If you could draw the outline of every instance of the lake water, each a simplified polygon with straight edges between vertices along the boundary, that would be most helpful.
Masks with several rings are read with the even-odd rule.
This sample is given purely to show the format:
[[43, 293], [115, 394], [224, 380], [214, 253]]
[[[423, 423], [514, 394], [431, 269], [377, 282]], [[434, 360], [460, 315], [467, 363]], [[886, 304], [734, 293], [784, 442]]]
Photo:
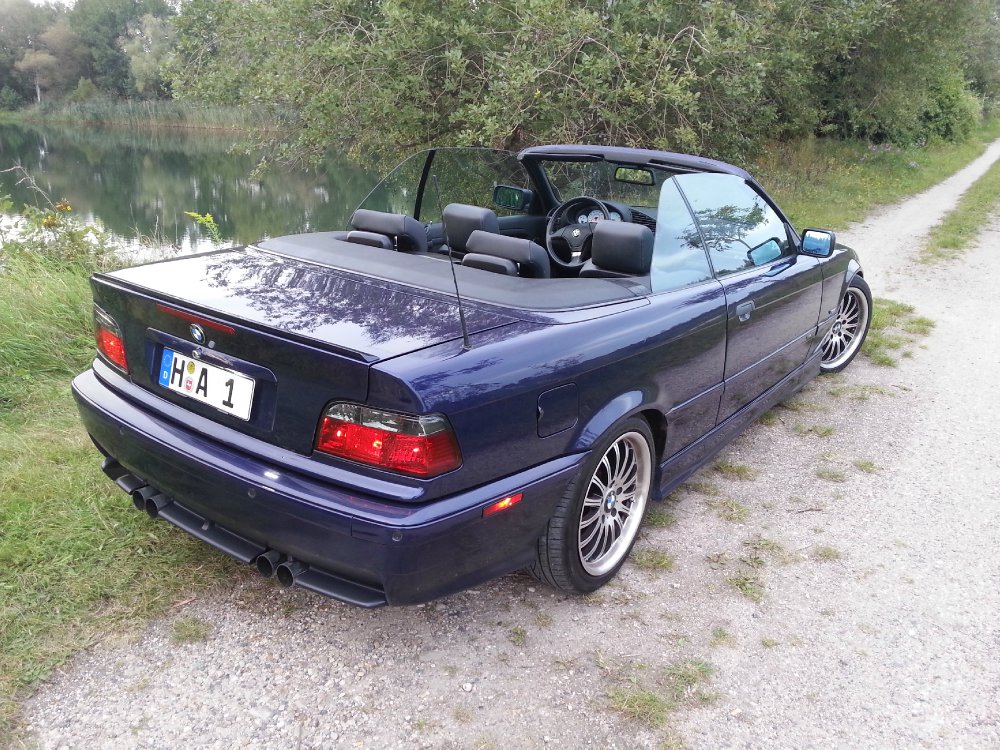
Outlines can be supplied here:
[[[124, 245], [133, 247], [139, 244], [172, 246], [185, 251], [211, 248], [212, 244], [185, 212], [212, 213], [226, 244], [253, 242], [263, 237], [303, 231], [341, 229], [346, 227], [351, 214], [378, 178], [343, 157], [332, 155], [314, 172], [274, 166], [261, 179], [250, 176], [257, 159], [231, 151], [239, 136], [201, 131], [166, 130], [148, 131], [84, 127], [0, 125], [0, 171], [20, 164], [52, 201], [69, 200], [78, 218], [99, 222]], [[11, 195], [17, 208], [25, 204], [45, 205], [44, 200], [13, 172], [0, 173], [0, 195]]]

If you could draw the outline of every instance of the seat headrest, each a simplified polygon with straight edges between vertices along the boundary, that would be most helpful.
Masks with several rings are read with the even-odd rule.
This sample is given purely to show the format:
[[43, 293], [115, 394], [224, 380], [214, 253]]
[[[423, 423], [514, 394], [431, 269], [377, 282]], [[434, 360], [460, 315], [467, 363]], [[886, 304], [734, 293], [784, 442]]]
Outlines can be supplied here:
[[460, 253], [466, 252], [468, 239], [472, 232], [477, 230], [499, 234], [499, 224], [497, 216], [492, 210], [465, 204], [452, 203], [445, 206], [443, 210], [443, 220], [446, 237], [446, 241], [453, 250]]
[[653, 252], [654, 236], [651, 230], [643, 225], [629, 222], [601, 221], [595, 225], [593, 232], [591, 261], [598, 268], [624, 274], [642, 276], [650, 273]]
[[494, 256], [471, 252], [464, 255], [461, 262], [461, 266], [472, 267], [497, 273], [509, 276], [518, 276], [518, 268], [515, 262], [507, 259]]
[[424, 253], [428, 248], [427, 234], [424, 225], [411, 217], [404, 214], [395, 214], [363, 209], [357, 209], [351, 219], [351, 225], [354, 229], [369, 232], [379, 233], [396, 238], [398, 250]]
[[520, 275], [532, 278], [549, 278], [551, 274], [550, 261], [546, 250], [530, 240], [518, 238], [476, 230], [471, 233], [466, 244], [468, 252], [493, 256], [513, 261], [520, 266]]

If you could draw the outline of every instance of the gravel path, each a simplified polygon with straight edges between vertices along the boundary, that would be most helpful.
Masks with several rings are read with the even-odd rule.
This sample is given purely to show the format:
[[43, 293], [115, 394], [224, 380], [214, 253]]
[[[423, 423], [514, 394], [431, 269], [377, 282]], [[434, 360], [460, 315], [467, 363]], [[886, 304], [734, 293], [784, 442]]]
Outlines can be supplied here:
[[[756, 477], [742, 481], [708, 468], [666, 504], [676, 524], [646, 530], [636, 549], [645, 552], [645, 567], [630, 562], [612, 585], [587, 599], [565, 598], [519, 574], [428, 605], [366, 612], [240, 574], [231, 589], [177, 608], [175, 614], [127, 638], [101, 644], [52, 677], [25, 706], [26, 745], [45, 748], [416, 747], [451, 748], [668, 748], [1000, 747], [1000, 522], [1000, 395], [993, 385], [1000, 370], [999, 301], [992, 281], [1000, 264], [1000, 222], [960, 262], [926, 269], [912, 265], [922, 236], [1000, 153], [1000, 141], [985, 156], [946, 182], [843, 233], [841, 239], [859, 248], [874, 294], [910, 303], [937, 323], [931, 335], [913, 342], [897, 368], [877, 368], [861, 359], [840, 376], [820, 379], [737, 441], [722, 458], [756, 468]], [[195, 618], [209, 630], [202, 640], [179, 644], [173, 636], [178, 618]]]

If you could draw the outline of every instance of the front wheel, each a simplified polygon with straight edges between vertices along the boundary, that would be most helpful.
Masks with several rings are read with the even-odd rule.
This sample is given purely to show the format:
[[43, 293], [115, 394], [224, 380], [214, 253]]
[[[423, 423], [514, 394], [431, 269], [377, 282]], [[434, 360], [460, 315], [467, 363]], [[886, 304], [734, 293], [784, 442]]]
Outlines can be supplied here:
[[595, 590], [614, 577], [626, 559], [637, 537], [652, 489], [653, 465], [652, 435], [645, 420], [634, 416], [620, 424], [596, 444], [578, 477], [570, 484], [538, 542], [537, 557], [529, 572], [537, 578], [563, 591], [586, 593]]
[[824, 338], [820, 347], [822, 352], [820, 366], [822, 373], [839, 373], [851, 362], [860, 350], [870, 326], [872, 311], [872, 300], [869, 287], [862, 277], [856, 275], [851, 281], [840, 304], [833, 325]]

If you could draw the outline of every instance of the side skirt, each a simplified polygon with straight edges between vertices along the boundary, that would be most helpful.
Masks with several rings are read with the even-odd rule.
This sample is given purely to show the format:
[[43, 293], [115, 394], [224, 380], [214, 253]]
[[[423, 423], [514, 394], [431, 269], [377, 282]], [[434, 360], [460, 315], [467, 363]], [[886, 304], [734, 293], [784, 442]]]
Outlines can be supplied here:
[[819, 364], [822, 353], [817, 351], [802, 365], [753, 401], [746, 405], [697, 441], [669, 458], [660, 465], [659, 501], [664, 499], [668, 494], [711, 460], [752, 422], [799, 390], [820, 372]]

